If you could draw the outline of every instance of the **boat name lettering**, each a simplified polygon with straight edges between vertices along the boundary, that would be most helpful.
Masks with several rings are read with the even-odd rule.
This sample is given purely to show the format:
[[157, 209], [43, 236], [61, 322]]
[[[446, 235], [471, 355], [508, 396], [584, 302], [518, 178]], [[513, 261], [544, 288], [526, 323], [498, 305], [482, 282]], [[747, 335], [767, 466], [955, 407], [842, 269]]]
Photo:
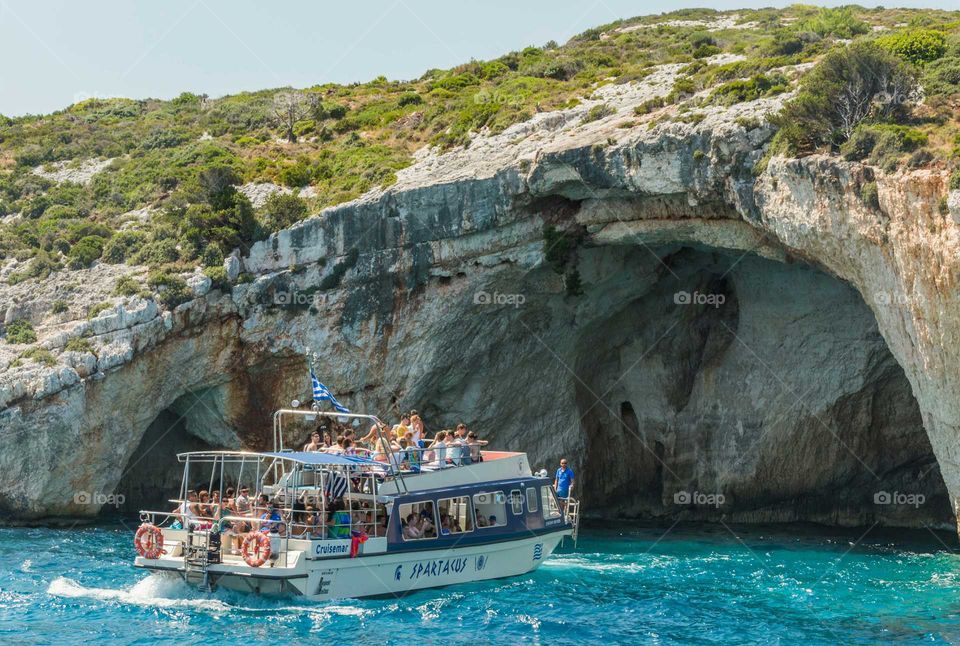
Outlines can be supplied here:
[[458, 574], [464, 571], [467, 565], [468, 559], [463, 557], [429, 560], [413, 564], [408, 579], [418, 579], [426, 577], [433, 577], [450, 574], [451, 573]]
[[315, 548], [315, 556], [317, 556], [347, 554], [349, 551], [349, 544], [340, 543], [334, 544], [318, 543]]

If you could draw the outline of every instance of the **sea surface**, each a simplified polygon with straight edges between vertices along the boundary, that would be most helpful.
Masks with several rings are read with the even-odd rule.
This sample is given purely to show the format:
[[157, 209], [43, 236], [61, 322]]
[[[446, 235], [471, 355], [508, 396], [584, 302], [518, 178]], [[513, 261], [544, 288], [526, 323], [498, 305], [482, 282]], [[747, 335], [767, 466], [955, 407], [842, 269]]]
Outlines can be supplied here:
[[178, 581], [132, 568], [132, 532], [122, 522], [70, 529], [0, 529], [0, 644], [116, 644], [311, 643], [396, 644], [779, 643], [783, 644], [920, 643], [960, 642], [960, 557], [955, 539], [923, 530], [893, 534], [872, 530], [828, 530], [805, 527], [751, 528], [721, 525], [657, 527], [616, 526], [583, 531], [576, 551], [565, 547], [534, 573], [518, 577], [418, 592], [398, 600], [346, 600], [313, 604], [296, 599], [266, 599], [234, 592], [198, 593]]

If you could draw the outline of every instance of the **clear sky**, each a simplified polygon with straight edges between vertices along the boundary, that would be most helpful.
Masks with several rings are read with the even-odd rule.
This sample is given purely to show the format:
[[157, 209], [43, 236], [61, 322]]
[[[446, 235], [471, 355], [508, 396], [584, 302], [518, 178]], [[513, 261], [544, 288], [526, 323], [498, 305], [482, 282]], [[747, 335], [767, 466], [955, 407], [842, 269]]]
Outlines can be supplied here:
[[[53, 112], [85, 98], [114, 96], [171, 98], [184, 90], [216, 96], [242, 91], [284, 86], [304, 87], [325, 82], [365, 81], [382, 74], [392, 79], [414, 79], [428, 69], [449, 67], [472, 59], [488, 59], [528, 45], [541, 45], [551, 39], [562, 43], [572, 35], [612, 20], [688, 7], [708, 6], [718, 9], [787, 5], [791, 2], [739, 0], [659, 0], [355, 0], [351, 1], [209, 0], [0, 0], [0, 115]], [[899, 0], [889, 5], [960, 9], [960, 0]]]

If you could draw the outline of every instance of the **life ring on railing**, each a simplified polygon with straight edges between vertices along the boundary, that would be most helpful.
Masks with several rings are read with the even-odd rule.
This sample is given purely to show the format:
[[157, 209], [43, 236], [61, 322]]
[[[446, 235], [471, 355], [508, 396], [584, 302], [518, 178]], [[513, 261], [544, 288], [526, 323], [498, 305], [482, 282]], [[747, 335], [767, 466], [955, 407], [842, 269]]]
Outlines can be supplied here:
[[144, 558], [153, 560], [158, 558], [167, 552], [163, 549], [163, 535], [161, 529], [150, 523], [143, 523], [138, 529], [135, 535], [134, 542], [135, 548], [138, 554]]
[[269, 535], [261, 532], [249, 532], [242, 541], [241, 551], [243, 559], [249, 566], [254, 568], [262, 566], [269, 558], [271, 554], [271, 541]]

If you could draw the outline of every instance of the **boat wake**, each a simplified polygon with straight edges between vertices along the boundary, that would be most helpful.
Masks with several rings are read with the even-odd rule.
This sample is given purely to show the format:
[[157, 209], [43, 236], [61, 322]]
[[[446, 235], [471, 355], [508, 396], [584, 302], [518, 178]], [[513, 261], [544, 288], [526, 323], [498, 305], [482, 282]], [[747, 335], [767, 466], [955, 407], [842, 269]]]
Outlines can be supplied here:
[[235, 609], [231, 606], [218, 598], [206, 597], [201, 598], [192, 593], [187, 585], [181, 581], [164, 575], [155, 574], [147, 577], [127, 589], [119, 589], [87, 587], [67, 577], [59, 577], [50, 583], [47, 591], [50, 595], [67, 598], [85, 599], [167, 609], [186, 608], [198, 609], [216, 612], [227, 612]]
[[272, 599], [225, 591], [206, 595], [197, 591], [178, 578], [155, 573], [124, 589], [87, 587], [68, 577], [59, 577], [50, 583], [46, 593], [62, 598], [85, 599], [104, 602], [150, 607], [167, 610], [190, 609], [216, 614], [243, 612], [248, 613], [293, 614], [310, 613], [321, 619], [336, 615], [364, 616], [374, 611], [366, 609], [329, 603], [314, 603], [290, 604], [290, 599]]

